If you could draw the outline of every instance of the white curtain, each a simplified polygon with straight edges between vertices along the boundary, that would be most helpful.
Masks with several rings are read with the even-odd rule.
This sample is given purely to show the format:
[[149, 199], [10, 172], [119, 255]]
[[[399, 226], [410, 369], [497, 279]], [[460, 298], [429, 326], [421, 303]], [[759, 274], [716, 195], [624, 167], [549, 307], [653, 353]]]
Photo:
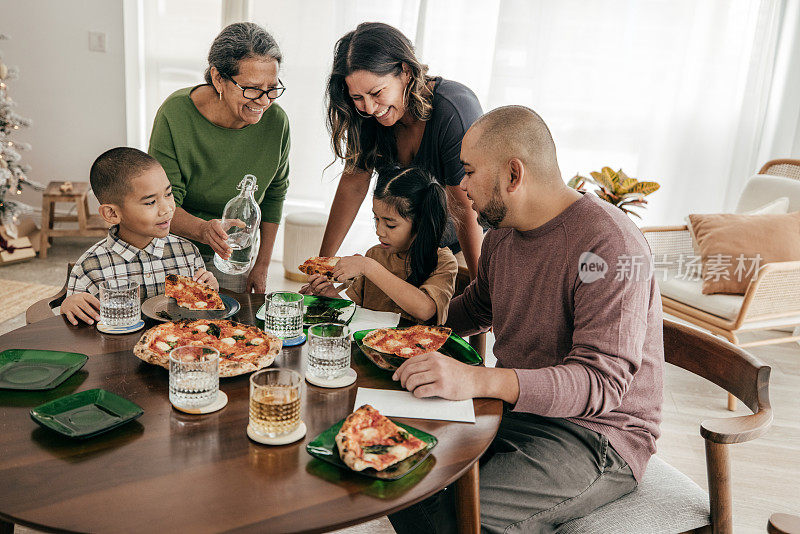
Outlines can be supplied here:
[[[785, 6], [798, 0], [559, 0], [237, 0], [242, 10], [275, 35], [285, 55], [281, 77], [288, 89], [278, 102], [288, 113], [292, 129], [291, 184], [286, 212], [311, 209], [328, 212], [340, 167], [336, 164], [323, 171], [333, 158], [324, 121], [324, 93], [335, 41], [362, 21], [382, 21], [396, 26], [417, 43], [419, 57], [429, 65], [431, 74], [457, 80], [473, 88], [485, 110], [508, 104], [525, 104], [540, 113], [553, 131], [564, 179], [609, 165], [637, 178], [658, 181], [663, 187], [649, 198], [642, 225], [680, 222], [688, 212], [713, 212], [731, 208], [745, 179], [760, 166], [759, 140], [769, 126], [767, 107], [779, 99], [770, 97], [780, 26], [797, 28], [800, 22], [785, 18], [795, 12]], [[160, 0], [145, 18], [148, 128], [159, 104], [174, 88], [200, 82], [209, 44], [221, 26], [222, 0]], [[374, 240], [367, 201], [341, 252], [364, 251]]]

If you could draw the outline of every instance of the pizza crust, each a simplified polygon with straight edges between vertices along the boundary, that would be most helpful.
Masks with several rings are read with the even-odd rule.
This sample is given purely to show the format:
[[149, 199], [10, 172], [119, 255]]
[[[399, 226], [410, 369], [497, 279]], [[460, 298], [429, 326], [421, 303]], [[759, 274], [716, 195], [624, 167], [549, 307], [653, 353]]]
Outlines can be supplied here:
[[299, 270], [307, 275], [318, 274], [331, 278], [333, 277], [333, 270], [340, 259], [340, 257], [313, 257], [306, 260], [302, 265], [298, 266]]
[[[395, 355], [404, 358], [410, 358], [416, 355], [437, 351], [442, 347], [449, 337], [452, 331], [449, 327], [415, 325], [407, 328], [387, 328], [374, 330], [365, 336], [362, 341], [365, 346], [380, 353]], [[411, 346], [402, 339], [402, 335], [411, 335], [415, 341]]]
[[[426, 447], [425, 442], [410, 434], [382, 415], [370, 405], [363, 405], [348, 416], [345, 420], [335, 438], [340, 457], [345, 464], [354, 471], [362, 471], [368, 468], [383, 471], [415, 454]], [[382, 452], [367, 451], [368, 448], [381, 448]]]
[[[133, 348], [133, 354], [143, 361], [169, 369], [169, 354], [160, 352], [152, 349], [151, 345], [165, 332], [173, 329], [177, 326], [183, 328], [198, 322], [228, 327], [233, 326], [246, 331], [254, 327], [225, 320], [211, 321], [200, 320], [196, 321], [184, 320], [176, 323], [172, 322], [163, 323], [152, 328], [145, 332]], [[254, 357], [250, 360], [230, 360], [220, 356], [219, 377], [230, 377], [252, 372], [267, 367], [273, 363], [275, 358], [282, 348], [281, 340], [259, 330], [258, 339], [264, 340], [257, 346], [261, 354], [253, 353]], [[181, 339], [180, 331], [174, 333]], [[195, 330], [205, 324], [199, 324]], [[214, 346], [220, 342], [210, 344]]]

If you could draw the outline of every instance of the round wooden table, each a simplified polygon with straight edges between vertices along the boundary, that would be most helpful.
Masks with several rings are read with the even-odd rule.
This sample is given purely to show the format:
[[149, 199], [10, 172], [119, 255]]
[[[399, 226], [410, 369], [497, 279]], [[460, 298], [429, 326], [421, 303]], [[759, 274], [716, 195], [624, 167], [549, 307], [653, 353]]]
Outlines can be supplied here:
[[[398, 419], [436, 436], [440, 441], [430, 457], [412, 473], [397, 481], [387, 483], [337, 468], [307, 455], [304, 444], [352, 411], [358, 386], [399, 390], [389, 373], [374, 366], [354, 347], [352, 366], [358, 373], [358, 381], [350, 387], [330, 390], [304, 383], [302, 417], [309, 429], [305, 438], [295, 444], [270, 447], [250, 441], [245, 433], [248, 420], [249, 375], [220, 379], [220, 388], [229, 396], [229, 404], [217, 413], [199, 416], [184, 414], [172, 408], [168, 400], [168, 370], [139, 361], [130, 350], [143, 332], [120, 336], [101, 334], [89, 325], [72, 326], [59, 315], [0, 336], [0, 349], [33, 348], [80, 352], [91, 356], [84, 368], [54, 390], [35, 392], [0, 390], [0, 532], [8, 532], [16, 523], [42, 529], [89, 532], [186, 531], [322, 532], [358, 523], [403, 509], [456, 481], [461, 510], [466, 510], [461, 531], [477, 531], [477, 461], [497, 432], [502, 410], [500, 400], [474, 399], [476, 424], [413, 419]], [[145, 412], [138, 420], [88, 440], [72, 440], [40, 427], [29, 418], [30, 409], [55, 398], [91, 388], [103, 388], [138, 403]], [[305, 346], [284, 349], [273, 365], [304, 371]], [[235, 319], [256, 325], [255, 313], [264, 296], [234, 295], [243, 305]]]

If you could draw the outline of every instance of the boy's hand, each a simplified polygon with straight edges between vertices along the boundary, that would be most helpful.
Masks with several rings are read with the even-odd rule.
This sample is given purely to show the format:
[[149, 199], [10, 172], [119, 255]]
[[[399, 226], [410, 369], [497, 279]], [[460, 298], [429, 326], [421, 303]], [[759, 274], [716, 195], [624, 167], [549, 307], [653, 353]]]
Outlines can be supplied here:
[[90, 325], [99, 320], [100, 303], [98, 298], [86, 292], [75, 293], [65, 298], [61, 305], [60, 310], [73, 325], [77, 325], [79, 319]]
[[360, 255], [356, 255], [352, 256], [342, 257], [337, 263], [333, 271], [333, 276], [335, 280], [342, 282], [352, 279], [365, 274], [369, 265], [370, 259]]
[[216, 291], [219, 291], [219, 286], [218, 282], [215, 277], [212, 273], [203, 268], [198, 268], [194, 275], [192, 280], [209, 286]]
[[328, 278], [322, 275], [317, 274], [309, 275], [309, 283], [302, 287], [299, 292], [304, 295], [306, 294], [336, 298], [340, 298], [340, 296]]

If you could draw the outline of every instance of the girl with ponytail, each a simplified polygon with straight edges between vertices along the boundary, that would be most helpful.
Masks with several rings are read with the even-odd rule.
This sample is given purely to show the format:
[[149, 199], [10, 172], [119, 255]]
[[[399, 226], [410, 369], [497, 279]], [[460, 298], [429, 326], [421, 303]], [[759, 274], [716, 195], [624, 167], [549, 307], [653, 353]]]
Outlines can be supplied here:
[[[345, 294], [357, 304], [372, 310], [395, 312], [414, 322], [441, 324], [445, 321], [450, 300], [453, 296], [458, 268], [456, 259], [450, 249], [439, 247], [448, 219], [445, 189], [428, 173], [418, 167], [380, 169], [373, 197], [373, 210], [379, 244], [368, 250], [364, 256], [358, 255], [340, 258], [332, 275], [338, 281], [354, 280]], [[337, 297], [338, 293], [326, 276], [310, 275], [308, 284], [301, 289], [301, 293]]]

